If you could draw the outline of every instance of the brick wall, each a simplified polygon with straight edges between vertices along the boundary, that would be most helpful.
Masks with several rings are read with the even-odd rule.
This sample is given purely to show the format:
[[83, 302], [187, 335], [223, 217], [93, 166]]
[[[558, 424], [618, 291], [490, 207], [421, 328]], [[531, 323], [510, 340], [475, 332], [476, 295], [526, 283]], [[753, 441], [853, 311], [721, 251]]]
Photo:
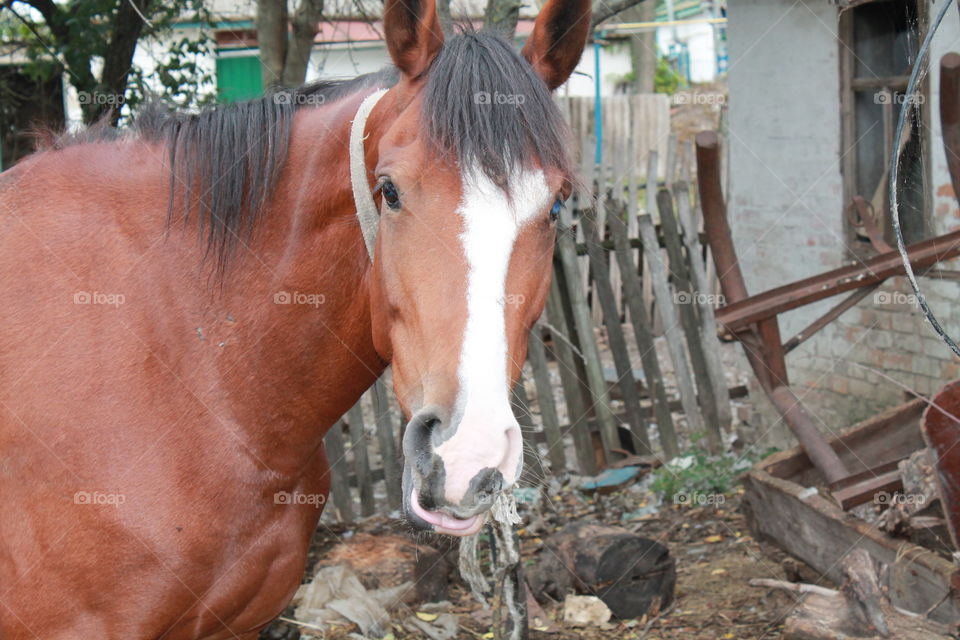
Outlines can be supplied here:
[[[732, 231], [751, 294], [842, 265], [849, 255], [844, 244], [840, 133], [837, 9], [826, 2], [794, 4], [786, 0], [731, 0], [729, 4], [729, 131], [725, 132], [730, 175], [728, 205]], [[877, 370], [918, 392], [930, 393], [960, 374], [955, 358], [931, 330], [913, 300], [913, 293], [904, 277], [893, 279], [787, 357], [792, 385], [825, 431], [836, 431], [904, 400], [904, 390], [861, 365]], [[960, 20], [954, 6], [934, 40], [930, 78], [932, 139], [931, 160], [933, 210], [930, 221], [934, 233], [945, 233], [960, 224], [960, 211], [952, 190], [940, 140], [937, 61], [949, 49], [960, 50]], [[941, 321], [955, 339], [960, 339], [960, 283], [921, 280], [922, 289]], [[786, 429], [759, 390], [753, 389], [757, 410], [750, 420], [754, 436], [763, 443], [781, 446], [793, 443]], [[781, 316], [781, 331], [785, 341], [841, 299], [837, 298]]]

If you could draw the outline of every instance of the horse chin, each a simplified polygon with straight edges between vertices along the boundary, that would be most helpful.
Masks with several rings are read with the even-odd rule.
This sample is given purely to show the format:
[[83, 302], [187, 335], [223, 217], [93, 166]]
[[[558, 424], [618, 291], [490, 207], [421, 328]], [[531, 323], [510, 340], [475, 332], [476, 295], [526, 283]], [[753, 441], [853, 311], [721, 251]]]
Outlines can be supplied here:
[[485, 521], [485, 513], [476, 514], [467, 518], [459, 518], [444, 512], [425, 509], [420, 503], [418, 493], [412, 479], [409, 467], [405, 467], [402, 481], [404, 501], [403, 499], [404, 512], [408, 521], [416, 528], [440, 534], [461, 537], [473, 535], [482, 527]]

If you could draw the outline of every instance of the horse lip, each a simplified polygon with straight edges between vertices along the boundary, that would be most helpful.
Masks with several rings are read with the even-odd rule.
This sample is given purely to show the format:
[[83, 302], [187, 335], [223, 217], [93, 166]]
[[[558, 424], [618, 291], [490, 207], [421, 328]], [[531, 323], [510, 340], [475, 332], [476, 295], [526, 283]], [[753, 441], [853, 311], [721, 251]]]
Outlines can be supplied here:
[[455, 536], [469, 536], [479, 530], [483, 522], [482, 515], [476, 515], [463, 519], [438, 511], [428, 511], [420, 505], [417, 490], [413, 487], [410, 494], [409, 508], [412, 514], [432, 527], [436, 532]]

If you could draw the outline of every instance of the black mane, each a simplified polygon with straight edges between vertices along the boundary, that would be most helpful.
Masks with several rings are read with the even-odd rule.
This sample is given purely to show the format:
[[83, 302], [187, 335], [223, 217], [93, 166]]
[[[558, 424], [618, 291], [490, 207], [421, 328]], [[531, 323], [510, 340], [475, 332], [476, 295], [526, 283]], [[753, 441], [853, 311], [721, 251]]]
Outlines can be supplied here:
[[[184, 223], [194, 211], [208, 255], [214, 256], [221, 273], [240, 243], [251, 235], [274, 189], [287, 156], [294, 111], [311, 105], [329, 103], [370, 87], [390, 87], [398, 81], [398, 72], [392, 68], [344, 81], [321, 81], [293, 90], [274, 92], [253, 100], [215, 106], [194, 114], [172, 113], [156, 102], [142, 109], [132, 128], [140, 138], [164, 141], [172, 174], [167, 222], [175, 222], [175, 211], [182, 211]], [[535, 163], [572, 173], [567, 152], [567, 126], [543, 81], [504, 38], [493, 34], [468, 30], [448, 38], [428, 72], [421, 117], [424, 131], [438, 153], [449, 154], [459, 165], [480, 170], [498, 185], [505, 186], [512, 171]], [[81, 133], [56, 139], [50, 147], [117, 137], [116, 129], [94, 125]]]
[[437, 149], [454, 154], [453, 158], [463, 166], [478, 169], [499, 186], [505, 187], [511, 173], [517, 169], [529, 167], [535, 159], [541, 167], [556, 167], [568, 174], [572, 174], [568, 152], [568, 127], [544, 82], [504, 38], [487, 32], [467, 31], [448, 39], [430, 68], [424, 97], [422, 118], [424, 127]]
[[215, 256], [218, 270], [222, 273], [238, 245], [250, 237], [274, 189], [287, 156], [294, 112], [299, 109], [332, 102], [367, 88], [393, 86], [399, 78], [396, 69], [388, 69], [342, 81], [321, 81], [290, 90], [275, 90], [258, 99], [212, 107], [195, 114], [180, 114], [151, 109], [137, 118], [135, 129], [143, 137], [163, 140], [168, 153], [171, 177], [168, 223], [175, 220], [177, 186], [182, 187], [182, 208], [184, 224], [192, 211], [196, 208], [200, 236], [206, 236], [206, 252]]

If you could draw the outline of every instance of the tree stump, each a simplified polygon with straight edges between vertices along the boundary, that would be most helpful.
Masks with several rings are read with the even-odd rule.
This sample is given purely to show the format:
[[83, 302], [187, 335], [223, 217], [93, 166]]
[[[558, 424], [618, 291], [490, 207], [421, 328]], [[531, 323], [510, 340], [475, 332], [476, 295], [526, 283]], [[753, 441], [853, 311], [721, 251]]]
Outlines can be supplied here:
[[406, 594], [405, 601], [409, 604], [416, 602], [435, 602], [448, 599], [448, 590], [450, 575], [453, 565], [445, 551], [414, 542], [402, 536], [392, 535], [374, 535], [361, 533], [332, 547], [317, 566], [317, 570], [327, 566], [346, 565], [355, 572], [363, 586], [370, 590], [396, 586], [406, 582], [415, 583], [415, 589]]
[[549, 597], [559, 601], [572, 592], [597, 596], [610, 608], [614, 616], [621, 619], [637, 618], [647, 613], [654, 615], [669, 606], [673, 599], [676, 577], [675, 563], [666, 546], [619, 528], [586, 522], [569, 524], [546, 541], [538, 563], [530, 573], [529, 581], [534, 595], [539, 601]]

